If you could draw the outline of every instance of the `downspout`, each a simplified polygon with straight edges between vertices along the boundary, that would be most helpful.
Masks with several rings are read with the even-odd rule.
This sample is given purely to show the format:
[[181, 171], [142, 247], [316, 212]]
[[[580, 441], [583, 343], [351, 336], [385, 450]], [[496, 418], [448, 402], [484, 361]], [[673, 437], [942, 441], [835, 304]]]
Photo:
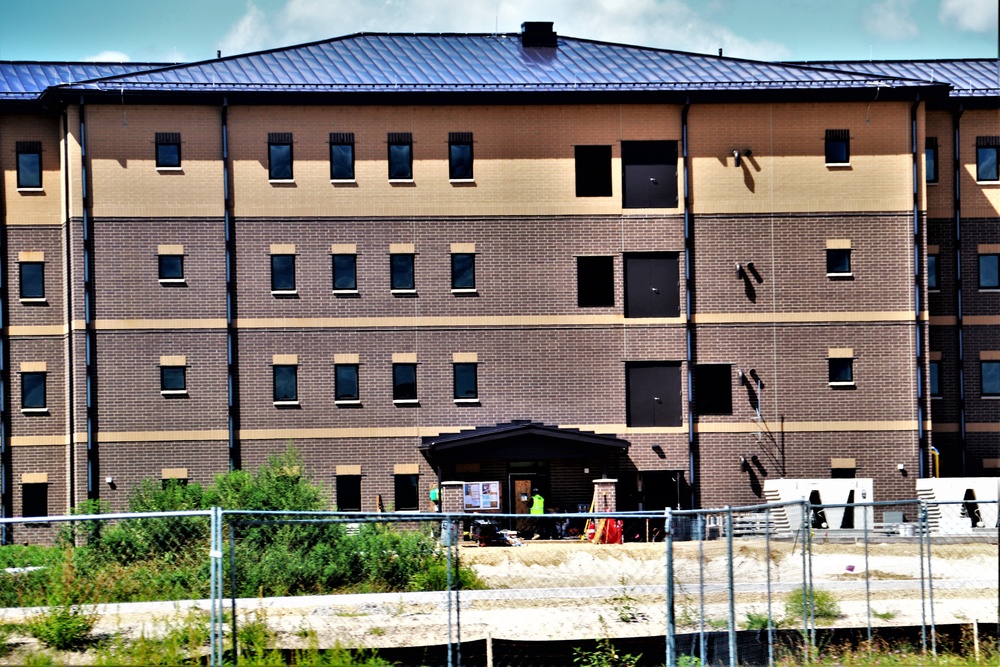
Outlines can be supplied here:
[[98, 492], [94, 481], [98, 473], [98, 450], [96, 441], [97, 425], [97, 386], [95, 309], [93, 224], [91, 206], [92, 202], [88, 187], [88, 163], [86, 133], [85, 102], [81, 95], [79, 106], [79, 121], [81, 160], [81, 187], [82, 211], [84, 305], [86, 389], [86, 417], [87, 463], [86, 478], [88, 499], [97, 499]]
[[964, 111], [964, 105], [960, 103], [958, 109], [952, 114], [953, 130], [953, 198], [955, 258], [956, 262], [955, 277], [956, 331], [958, 355], [957, 359], [959, 424], [960, 467], [962, 476], [966, 475], [966, 452], [967, 446], [964, 353], [964, 339], [962, 261], [962, 234], [961, 189], [960, 185], [961, 167], [960, 151], [961, 141], [960, 119]]
[[230, 470], [241, 469], [241, 461], [238, 434], [239, 425], [238, 402], [238, 358], [237, 351], [235, 266], [235, 224], [230, 193], [230, 159], [228, 149], [228, 98], [223, 98], [221, 110], [221, 143], [223, 175], [225, 244], [226, 312], [227, 350], [227, 418], [229, 465]]
[[76, 506], [76, 479], [75, 396], [73, 376], [75, 370], [73, 348], [73, 292], [69, 287], [72, 276], [72, 248], [70, 192], [69, 153], [69, 131], [68, 114], [64, 111], [62, 115], [63, 143], [63, 186], [65, 194], [64, 199], [64, 240], [65, 246], [63, 268], [64, 293], [66, 297], [65, 312], [65, 321], [67, 325], [66, 344], [67, 410], [69, 459], [68, 472], [68, 503], [71, 509]]
[[681, 116], [683, 181], [685, 264], [685, 318], [688, 416], [688, 437], [689, 451], [688, 474], [690, 486], [690, 504], [692, 508], [699, 506], [700, 489], [698, 483], [697, 452], [698, 444], [695, 426], [696, 412], [693, 391], [693, 370], [695, 361], [692, 294], [693, 278], [693, 263], [694, 245], [690, 199], [689, 150], [688, 137], [688, 115], [691, 104], [689, 96], [685, 101]]
[[924, 388], [926, 372], [923, 350], [926, 333], [921, 311], [924, 294], [924, 271], [925, 251], [924, 236], [920, 218], [920, 159], [921, 155], [918, 140], [918, 112], [921, 102], [919, 94], [911, 107], [912, 192], [914, 279], [915, 355], [917, 385], [916, 390], [916, 402], [919, 466], [919, 478], [927, 478], [928, 448], [928, 434], [925, 425], [927, 398]]
[[[8, 302], [9, 304], [7, 230], [4, 179], [0, 179], [0, 241], [0, 517], [7, 518], [13, 516], [11, 450], [9, 441], [11, 425], [10, 412], [10, 369], [8, 323]], [[11, 530], [9, 524], [4, 524], [0, 530], [0, 544], [5, 545], [12, 543]]]

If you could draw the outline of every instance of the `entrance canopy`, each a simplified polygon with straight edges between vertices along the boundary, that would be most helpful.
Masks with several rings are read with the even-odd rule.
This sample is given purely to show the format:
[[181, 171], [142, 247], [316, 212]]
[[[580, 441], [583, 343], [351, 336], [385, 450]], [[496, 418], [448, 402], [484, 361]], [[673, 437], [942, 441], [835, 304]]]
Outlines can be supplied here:
[[420, 448], [430, 460], [441, 462], [497, 461], [590, 458], [599, 458], [618, 451], [625, 452], [629, 446], [628, 442], [611, 435], [604, 435], [524, 420], [516, 420], [511, 422], [465, 430], [455, 433], [423, 438]]

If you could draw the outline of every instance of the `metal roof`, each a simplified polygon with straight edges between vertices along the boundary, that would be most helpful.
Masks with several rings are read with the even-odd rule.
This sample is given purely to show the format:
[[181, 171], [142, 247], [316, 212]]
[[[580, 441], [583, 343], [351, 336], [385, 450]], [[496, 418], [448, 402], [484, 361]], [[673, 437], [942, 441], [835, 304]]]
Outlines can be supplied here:
[[0, 61], [0, 100], [28, 100], [35, 99], [49, 87], [118, 75], [164, 66], [164, 64], [144, 63], [87, 63], [65, 62], [22, 62]]
[[71, 90], [193, 92], [218, 91], [464, 91], [777, 90], [913, 86], [923, 83], [833, 68], [823, 69], [795, 65], [761, 62], [562, 37], [558, 38], [558, 48], [522, 46], [520, 34], [377, 34], [363, 33], [319, 42], [136, 73], [69, 85]]
[[950, 84], [952, 88], [950, 95], [954, 97], [983, 97], [1000, 95], [1000, 59], [987, 59], [864, 61], [832, 61], [795, 63], [801, 65], [861, 72]]

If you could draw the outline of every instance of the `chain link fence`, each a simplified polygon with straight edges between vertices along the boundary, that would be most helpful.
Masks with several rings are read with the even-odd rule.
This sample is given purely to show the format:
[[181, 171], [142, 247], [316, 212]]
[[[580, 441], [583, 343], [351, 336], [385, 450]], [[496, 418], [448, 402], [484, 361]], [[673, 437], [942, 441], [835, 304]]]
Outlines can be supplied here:
[[168, 636], [180, 626], [200, 628], [184, 646], [191, 661], [256, 664], [263, 650], [281, 650], [283, 655], [338, 646], [375, 651], [389, 663], [430, 665], [539, 665], [572, 663], [574, 657], [610, 650], [649, 665], [763, 665], [790, 658], [810, 663], [831, 643], [866, 644], [879, 639], [907, 641], [929, 654], [954, 650], [971, 635], [996, 654], [1000, 592], [998, 585], [997, 502], [912, 502], [836, 505], [795, 502], [716, 510], [546, 515], [207, 511], [136, 514], [106, 514], [0, 520], [5, 545], [0, 548], [0, 613], [15, 642], [30, 645], [32, 631], [53, 609], [82, 614], [94, 621], [90, 634], [108, 645]]

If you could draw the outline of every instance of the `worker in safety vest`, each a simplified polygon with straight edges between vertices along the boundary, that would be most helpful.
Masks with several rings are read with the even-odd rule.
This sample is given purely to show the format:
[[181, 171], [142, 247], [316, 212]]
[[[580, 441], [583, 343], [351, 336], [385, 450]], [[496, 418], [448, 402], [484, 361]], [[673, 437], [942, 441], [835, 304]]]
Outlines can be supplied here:
[[[532, 488], [532, 504], [529, 513], [532, 515], [544, 515], [544, 498], [540, 494], [538, 488]], [[548, 530], [547, 532], [544, 522], [541, 518], [536, 518], [534, 521], [533, 533], [534, 533], [533, 539], [546, 539]]]

